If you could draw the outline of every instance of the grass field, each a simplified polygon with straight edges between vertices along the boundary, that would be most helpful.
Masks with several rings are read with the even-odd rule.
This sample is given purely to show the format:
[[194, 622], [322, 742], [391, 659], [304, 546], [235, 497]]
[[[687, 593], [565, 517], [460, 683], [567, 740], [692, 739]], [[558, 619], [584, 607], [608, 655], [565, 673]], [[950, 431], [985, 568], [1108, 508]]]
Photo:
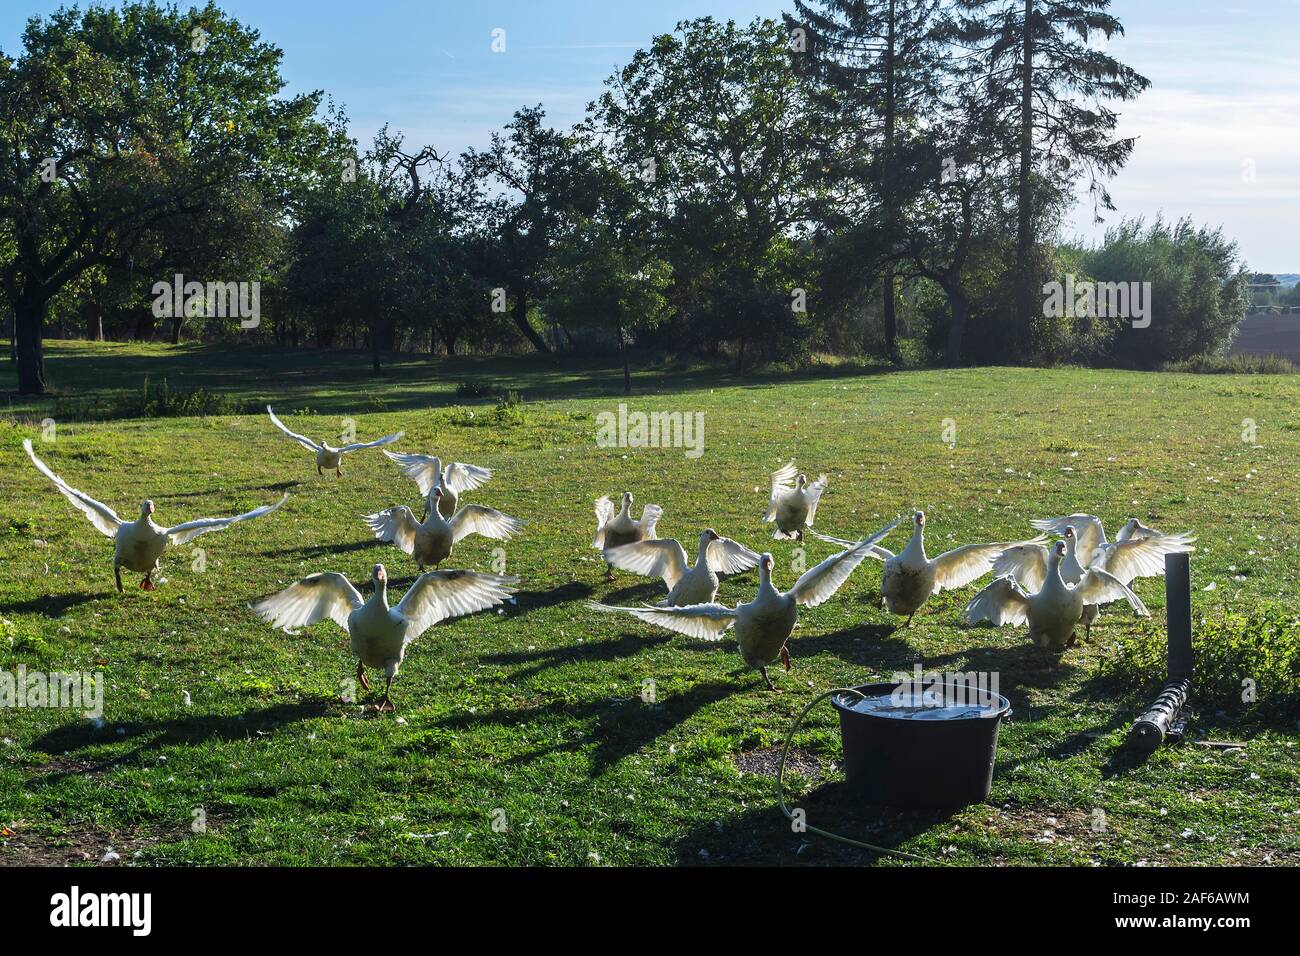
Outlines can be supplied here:
[[[792, 799], [813, 824], [952, 864], [1300, 863], [1300, 735], [1289, 722], [1245, 723], [1232, 713], [1200, 709], [1189, 737], [1243, 743], [1241, 748], [1170, 746], [1141, 764], [1115, 755], [1144, 693], [1117, 692], [1097, 671], [1137, 629], [1163, 624], [1163, 582], [1143, 579], [1135, 587], [1156, 616], [1149, 626], [1112, 607], [1056, 670], [1035, 666], [1023, 630], [960, 627], [959, 612], [975, 588], [940, 594], [906, 630], [878, 607], [879, 564], [865, 563], [831, 603], [804, 612], [791, 643], [794, 672], [772, 672], [783, 694], [768, 694], [728, 641], [712, 646], [586, 610], [584, 600], [657, 601], [661, 585], [622, 574], [610, 585], [591, 543], [594, 498], [627, 490], [666, 509], [659, 534], [692, 542], [705, 525], [776, 556], [778, 586], [792, 584], [795, 543], [772, 540], [761, 524], [770, 472], [789, 457], [831, 479], [816, 525], [849, 536], [918, 506], [928, 511], [931, 554], [956, 544], [1031, 536], [1030, 518], [1090, 510], [1114, 527], [1131, 514], [1168, 531], [1195, 531], [1194, 609], [1198, 618], [1267, 600], [1300, 612], [1293, 531], [1300, 455], [1300, 379], [993, 368], [891, 373], [845, 368], [780, 380], [690, 367], [638, 373], [630, 409], [705, 413], [704, 451], [596, 447], [596, 416], [624, 401], [616, 368], [548, 360], [396, 358], [379, 380], [355, 354], [49, 343], [50, 379], [64, 398], [12, 402], [0, 427], [0, 656], [6, 669], [103, 671], [108, 684], [103, 727], [62, 710], [0, 710], [0, 863], [97, 862], [110, 846], [127, 862], [211, 864], [644, 864], [876, 862], [874, 855], [793, 832], [776, 807], [772, 773], [791, 720], [817, 692], [923, 664], [927, 669], [996, 671], [1015, 712], [1003, 727], [991, 800], [948, 815], [855, 808], [839, 781], [836, 719], [829, 705], [815, 711], [795, 747]], [[525, 536], [507, 544], [507, 571], [523, 578], [517, 607], [436, 625], [413, 647], [394, 690], [398, 716], [376, 716], [338, 698], [354, 665], [343, 633], [329, 622], [292, 637], [253, 620], [245, 604], [314, 570], [339, 570], [361, 585], [375, 561], [386, 562], [400, 594], [415, 572], [410, 558], [373, 540], [358, 516], [419, 495], [377, 451], [348, 458], [343, 479], [317, 476], [311, 460], [258, 414], [95, 421], [56, 420], [55, 441], [40, 441], [40, 421], [77, 400], [108, 405], [147, 375], [177, 387], [213, 389], [248, 407], [270, 400], [291, 427], [317, 437], [336, 436], [351, 417], [362, 439], [405, 428], [400, 447], [494, 468], [494, 480], [465, 497], [528, 520]], [[129, 516], [150, 496], [162, 524], [248, 509], [291, 493], [280, 513], [199, 540], [207, 570], [194, 571], [194, 545], [163, 559], [167, 582], [154, 593], [113, 590], [110, 544], [25, 460], [22, 437], [67, 481]], [[525, 406], [498, 419], [494, 400], [457, 397], [462, 381], [519, 389]], [[495, 542], [470, 537], [449, 564], [489, 570]], [[748, 600], [753, 573], [723, 583], [720, 601]], [[832, 550], [809, 539], [809, 565]], [[657, 703], [642, 702], [643, 680], [654, 679]], [[13, 366], [2, 364], [0, 389], [13, 390]], [[199, 808], [208, 831], [191, 832]]]

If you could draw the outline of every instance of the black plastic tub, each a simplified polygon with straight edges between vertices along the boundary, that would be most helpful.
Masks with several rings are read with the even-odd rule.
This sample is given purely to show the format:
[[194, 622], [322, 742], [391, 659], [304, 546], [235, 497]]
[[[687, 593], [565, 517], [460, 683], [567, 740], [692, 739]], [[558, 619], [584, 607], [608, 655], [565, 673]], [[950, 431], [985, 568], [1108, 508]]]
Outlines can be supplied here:
[[[840, 715], [845, 773], [849, 787], [866, 802], [906, 808], [956, 807], [985, 800], [990, 791], [1000, 723], [1011, 707], [1005, 697], [994, 694], [964, 707], [910, 709], [925, 716], [901, 715], [907, 708], [891, 713], [888, 709], [853, 709], [865, 706], [860, 698], [849, 693], [830, 698]], [[853, 688], [868, 698], [879, 700], [908, 685], [885, 681]], [[936, 692], [950, 694], [949, 700], [969, 700], [969, 690], [956, 684], [936, 684]]]

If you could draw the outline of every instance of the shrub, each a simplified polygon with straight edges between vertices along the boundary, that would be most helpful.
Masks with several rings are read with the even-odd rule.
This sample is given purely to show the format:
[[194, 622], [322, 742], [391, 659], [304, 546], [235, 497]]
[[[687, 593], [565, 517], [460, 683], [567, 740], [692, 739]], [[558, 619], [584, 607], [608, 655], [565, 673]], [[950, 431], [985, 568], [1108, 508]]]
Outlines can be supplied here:
[[135, 418], [152, 418], [240, 414], [257, 410], [255, 403], [243, 402], [229, 396], [202, 388], [173, 389], [165, 378], [155, 384], [146, 375], [140, 389], [136, 391], [113, 392], [102, 395], [60, 397], [55, 403], [54, 418], [65, 420], [105, 420]]
[[[1194, 627], [1195, 674], [1193, 680], [1193, 702], [1202, 707], [1207, 705], [1252, 718], [1300, 717], [1300, 617], [1279, 607], [1265, 605], [1246, 612], [1227, 612], [1222, 618], [1199, 621]], [[1099, 676], [1131, 690], [1149, 690], [1165, 679], [1167, 636], [1161, 628], [1150, 625], [1120, 642], [1118, 653], [1104, 662]]]
[[1202, 355], [1178, 362], [1168, 363], [1162, 369], [1166, 371], [1206, 374], [1295, 374], [1300, 369], [1286, 357], [1273, 354], [1263, 355], [1240, 354], [1231, 356], [1217, 355]]

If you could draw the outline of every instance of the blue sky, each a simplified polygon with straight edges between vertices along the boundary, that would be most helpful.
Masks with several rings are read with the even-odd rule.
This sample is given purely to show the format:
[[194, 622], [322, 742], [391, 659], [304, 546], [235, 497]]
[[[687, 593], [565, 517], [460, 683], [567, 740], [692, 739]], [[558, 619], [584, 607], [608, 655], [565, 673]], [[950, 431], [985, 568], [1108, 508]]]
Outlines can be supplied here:
[[[578, 0], [227, 0], [221, 5], [286, 51], [285, 72], [294, 90], [324, 89], [347, 108], [355, 134], [364, 144], [385, 121], [416, 142], [455, 152], [481, 145], [520, 105], [542, 103], [557, 126], [576, 121], [608, 76], [638, 48], [682, 18], [705, 15], [746, 21], [757, 15], [775, 15], [790, 4], [775, 0], [614, 0], [602, 4]], [[1191, 218], [1218, 226], [1238, 240], [1252, 268], [1300, 273], [1300, 0], [1115, 0], [1112, 7], [1128, 34], [1110, 43], [1111, 52], [1153, 80], [1153, 87], [1137, 102], [1123, 105], [1122, 132], [1140, 137], [1133, 159], [1110, 187], [1121, 214]], [[15, 53], [25, 19], [60, 6], [46, 0], [6, 0], [0, 12], [0, 48]], [[1088, 207], [1078, 207], [1072, 229], [1089, 238], [1100, 236]], [[491, 52], [491, 30], [505, 29], [506, 53]]]

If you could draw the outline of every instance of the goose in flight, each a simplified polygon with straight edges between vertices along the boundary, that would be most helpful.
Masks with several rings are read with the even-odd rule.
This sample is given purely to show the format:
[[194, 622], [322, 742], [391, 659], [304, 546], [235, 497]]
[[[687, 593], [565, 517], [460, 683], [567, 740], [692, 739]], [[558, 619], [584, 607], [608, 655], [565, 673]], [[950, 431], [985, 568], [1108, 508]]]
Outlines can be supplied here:
[[408, 646], [431, 626], [443, 620], [469, 614], [503, 603], [514, 591], [518, 578], [466, 570], [433, 571], [419, 575], [396, 606], [389, 607], [386, 568], [378, 563], [372, 569], [373, 594], [367, 601], [340, 572], [315, 573], [279, 592], [249, 606], [255, 616], [290, 633], [328, 618], [349, 633], [351, 652], [359, 659], [355, 678], [365, 691], [371, 689], [364, 668], [383, 668], [387, 683], [376, 709], [382, 712], [395, 710], [391, 700], [391, 686], [403, 660]]
[[323, 440], [318, 444], [311, 439], [292, 431], [283, 424], [268, 404], [267, 412], [272, 422], [281, 432], [307, 449], [315, 452], [318, 475], [323, 473], [322, 468], [327, 469], [333, 468], [337, 476], [341, 476], [341, 461], [344, 454], [364, 449], [378, 447], [394, 443], [403, 437], [403, 431], [366, 443], [355, 442], [338, 447], [331, 446]]
[[115, 546], [113, 567], [117, 590], [122, 593], [121, 568], [145, 574], [139, 587], [149, 592], [157, 588], [150, 578], [159, 568], [159, 560], [167, 547], [184, 544], [205, 533], [222, 530], [238, 522], [263, 516], [277, 510], [290, 497], [287, 493], [276, 503], [262, 506], [244, 514], [222, 518], [203, 518], [166, 528], [154, 523], [155, 504], [151, 499], [142, 502], [138, 520], [125, 521], [106, 505], [73, 488], [48, 468], [35, 454], [30, 439], [25, 439], [22, 445], [34, 464], [72, 504], [84, 513], [101, 533], [114, 539]]
[[660, 606], [680, 606], [711, 603], [715, 599], [719, 584], [718, 573], [735, 574], [751, 569], [759, 563], [760, 555], [733, 540], [719, 536], [713, 529], [707, 529], [700, 534], [696, 564], [690, 567], [684, 547], [675, 539], [648, 539], [607, 549], [604, 555], [613, 567], [641, 575], [662, 578], [670, 592]]
[[1126, 585], [1110, 573], [1095, 567], [1086, 570], [1077, 584], [1071, 585], [1062, 579], [1061, 566], [1067, 555], [1067, 542], [1058, 540], [1051, 549], [1044, 579], [1040, 588], [1032, 592], [1025, 591], [1011, 576], [999, 577], [974, 596], [966, 608], [964, 617], [970, 625], [986, 619], [996, 626], [1028, 624], [1030, 639], [1040, 648], [1058, 652], [1071, 646], [1085, 607], [1125, 599], [1139, 616], [1150, 616], [1145, 604]]
[[[873, 547], [868, 555], [884, 562], [881, 583], [881, 594], [884, 605], [891, 614], [908, 617], [905, 626], [910, 626], [913, 616], [934, 593], [966, 586], [991, 570], [996, 557], [1018, 543], [1014, 542], [974, 544], [952, 549], [933, 558], [927, 558], [924, 542], [925, 512], [916, 511], [913, 518], [914, 529], [911, 538], [902, 552], [895, 554], [882, 547]], [[853, 546], [854, 542], [814, 532], [815, 536], [841, 547]]]
[[398, 464], [403, 473], [417, 482], [421, 495], [427, 499], [434, 486], [440, 486], [443, 492], [439, 505], [443, 517], [449, 519], [455, 514], [459, 496], [466, 491], [480, 487], [492, 477], [492, 470], [482, 467], [458, 462], [454, 462], [444, 467], [440, 457], [392, 452], [385, 449], [383, 454]]
[[777, 539], [793, 538], [803, 541], [803, 529], [813, 525], [818, 504], [829, 483], [825, 474], [820, 475], [817, 481], [809, 484], [806, 474], [798, 473], [792, 460], [771, 475], [771, 486], [768, 510], [764, 518], [764, 523], [774, 523], [776, 527], [773, 537]]
[[[656, 525], [663, 512], [663, 507], [653, 504], [645, 505], [640, 519], [633, 519], [630, 514], [634, 498], [631, 492], [624, 492], [617, 512], [609, 496], [603, 496], [595, 502], [597, 529], [591, 545], [595, 549], [604, 551], [624, 545], [645, 540], [656, 539]], [[607, 577], [612, 577], [612, 567], [606, 555]]]
[[894, 527], [895, 522], [846, 550], [826, 559], [800, 576], [789, 591], [781, 592], [772, 584], [773, 556], [769, 553], [762, 554], [759, 561], [760, 583], [754, 600], [730, 608], [713, 602], [679, 607], [617, 607], [593, 603], [588, 606], [601, 612], [629, 614], [642, 620], [688, 636], [711, 641], [721, 640], [726, 631], [734, 625], [740, 654], [748, 666], [758, 669], [770, 690], [776, 690], [767, 672], [768, 665], [780, 659], [787, 671], [791, 668], [787, 642], [797, 622], [799, 605], [815, 607], [833, 596], [867, 555], [872, 547]]
[[[1067, 585], [1078, 585], [1089, 568], [1097, 568], [1110, 574], [1128, 587], [1137, 577], [1156, 577], [1164, 575], [1164, 554], [1190, 552], [1196, 539], [1189, 534], [1165, 534], [1141, 525], [1136, 519], [1131, 519], [1120, 532], [1121, 538], [1115, 542], [1105, 542], [1101, 531], [1102, 543], [1093, 546], [1090, 562], [1079, 560], [1079, 536], [1073, 524], [1066, 524], [1062, 531], [1066, 552], [1060, 566], [1060, 575]], [[1049, 547], [1031, 542], [1009, 549], [995, 560], [993, 570], [997, 576], [1010, 576], [1029, 593], [1039, 590], [1047, 576], [1050, 554]], [[1082, 617], [1085, 628], [1085, 641], [1090, 640], [1091, 625], [1099, 615], [1099, 606], [1085, 604]], [[1100, 520], [1094, 526], [1100, 530]]]
[[426, 517], [423, 522], [416, 519], [411, 509], [405, 506], [396, 506], [363, 518], [380, 541], [392, 543], [407, 554], [414, 556], [421, 574], [426, 566], [436, 566], [449, 557], [454, 544], [472, 533], [499, 540], [508, 540], [523, 529], [525, 522], [488, 507], [477, 505], [464, 505], [449, 519], [443, 517], [440, 501], [443, 492], [441, 486], [434, 486], [428, 496]]

